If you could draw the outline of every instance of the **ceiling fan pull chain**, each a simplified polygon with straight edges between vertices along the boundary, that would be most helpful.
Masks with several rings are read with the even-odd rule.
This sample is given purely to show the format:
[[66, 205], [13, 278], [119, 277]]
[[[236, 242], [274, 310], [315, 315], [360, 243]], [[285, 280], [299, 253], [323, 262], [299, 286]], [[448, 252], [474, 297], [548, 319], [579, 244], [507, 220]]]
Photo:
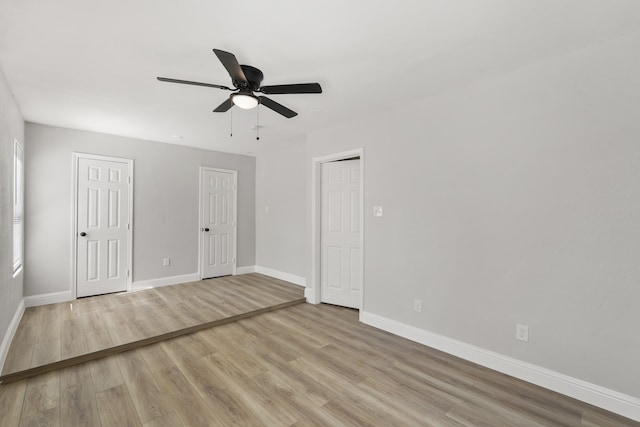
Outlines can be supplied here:
[[257, 115], [257, 120], [256, 131], [257, 137], [256, 135], [256, 140], [258, 140], [260, 139], [259, 135], [260, 129], [260, 125], [259, 121], [260, 117], [259, 113], [260, 109], [260, 105], [259, 104], [257, 109], [256, 107]]
[[233, 137], [233, 112], [231, 109], [230, 116], [230, 137]]

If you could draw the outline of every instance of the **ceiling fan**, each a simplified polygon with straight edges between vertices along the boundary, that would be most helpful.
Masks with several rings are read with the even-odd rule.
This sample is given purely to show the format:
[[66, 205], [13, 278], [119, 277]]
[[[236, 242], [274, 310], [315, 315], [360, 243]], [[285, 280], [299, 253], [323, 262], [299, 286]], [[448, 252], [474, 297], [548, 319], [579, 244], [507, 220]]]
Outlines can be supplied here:
[[288, 118], [295, 117], [297, 113], [265, 96], [256, 96], [254, 92], [270, 95], [285, 94], [307, 94], [322, 93], [322, 87], [317, 83], [289, 84], [261, 86], [264, 75], [259, 69], [248, 65], [240, 65], [233, 54], [217, 49], [212, 49], [231, 77], [234, 88], [221, 85], [197, 82], [161, 77], [157, 77], [158, 81], [166, 82], [211, 87], [235, 92], [225, 101], [216, 108], [213, 112], [226, 112], [235, 105], [244, 109], [251, 109], [260, 104]]

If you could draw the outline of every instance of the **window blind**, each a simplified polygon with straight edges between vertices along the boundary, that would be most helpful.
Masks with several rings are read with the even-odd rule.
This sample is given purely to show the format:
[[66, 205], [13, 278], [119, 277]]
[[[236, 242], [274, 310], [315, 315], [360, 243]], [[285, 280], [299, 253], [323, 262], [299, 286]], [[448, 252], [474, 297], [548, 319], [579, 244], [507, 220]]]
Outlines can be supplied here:
[[24, 220], [24, 151], [16, 139], [15, 141], [14, 157], [13, 196], [13, 274], [17, 273], [22, 267], [23, 263]]

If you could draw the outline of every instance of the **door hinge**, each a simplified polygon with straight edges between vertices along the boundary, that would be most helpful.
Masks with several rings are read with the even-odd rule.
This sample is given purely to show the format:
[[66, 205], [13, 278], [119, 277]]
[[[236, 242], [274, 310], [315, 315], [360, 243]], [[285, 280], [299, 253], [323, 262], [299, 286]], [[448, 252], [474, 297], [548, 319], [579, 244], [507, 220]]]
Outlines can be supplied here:
[[131, 229], [130, 224], [127, 225], [127, 226], [128, 231], [129, 230]]
[[128, 176], [127, 178], [127, 182], [130, 183], [131, 183], [131, 176]]
[[127, 270], [127, 277], [131, 276], [130, 275], [130, 270]]

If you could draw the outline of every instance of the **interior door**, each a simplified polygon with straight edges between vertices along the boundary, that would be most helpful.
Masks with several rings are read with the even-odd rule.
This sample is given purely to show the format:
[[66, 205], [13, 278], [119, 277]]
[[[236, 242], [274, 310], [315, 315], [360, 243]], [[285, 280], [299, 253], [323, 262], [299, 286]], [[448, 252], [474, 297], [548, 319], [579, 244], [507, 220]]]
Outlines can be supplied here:
[[321, 301], [328, 303], [355, 308], [360, 308], [362, 280], [361, 276], [360, 219], [360, 159], [322, 163], [321, 200], [321, 270], [320, 274], [321, 284]]
[[76, 291], [78, 297], [123, 291], [127, 289], [129, 269], [129, 245], [130, 221], [129, 216], [130, 190], [130, 166], [132, 161], [126, 160], [118, 161], [92, 158], [79, 157], [77, 165], [77, 188], [76, 203], [77, 215], [76, 246], [77, 250], [76, 269]]
[[202, 256], [201, 263], [202, 278], [207, 278], [224, 276], [233, 274], [235, 265], [235, 195], [236, 191], [235, 172], [231, 171], [224, 171], [202, 168], [201, 173], [201, 205], [202, 209], [201, 216], [202, 222], [201, 226], [202, 242], [201, 252]]

